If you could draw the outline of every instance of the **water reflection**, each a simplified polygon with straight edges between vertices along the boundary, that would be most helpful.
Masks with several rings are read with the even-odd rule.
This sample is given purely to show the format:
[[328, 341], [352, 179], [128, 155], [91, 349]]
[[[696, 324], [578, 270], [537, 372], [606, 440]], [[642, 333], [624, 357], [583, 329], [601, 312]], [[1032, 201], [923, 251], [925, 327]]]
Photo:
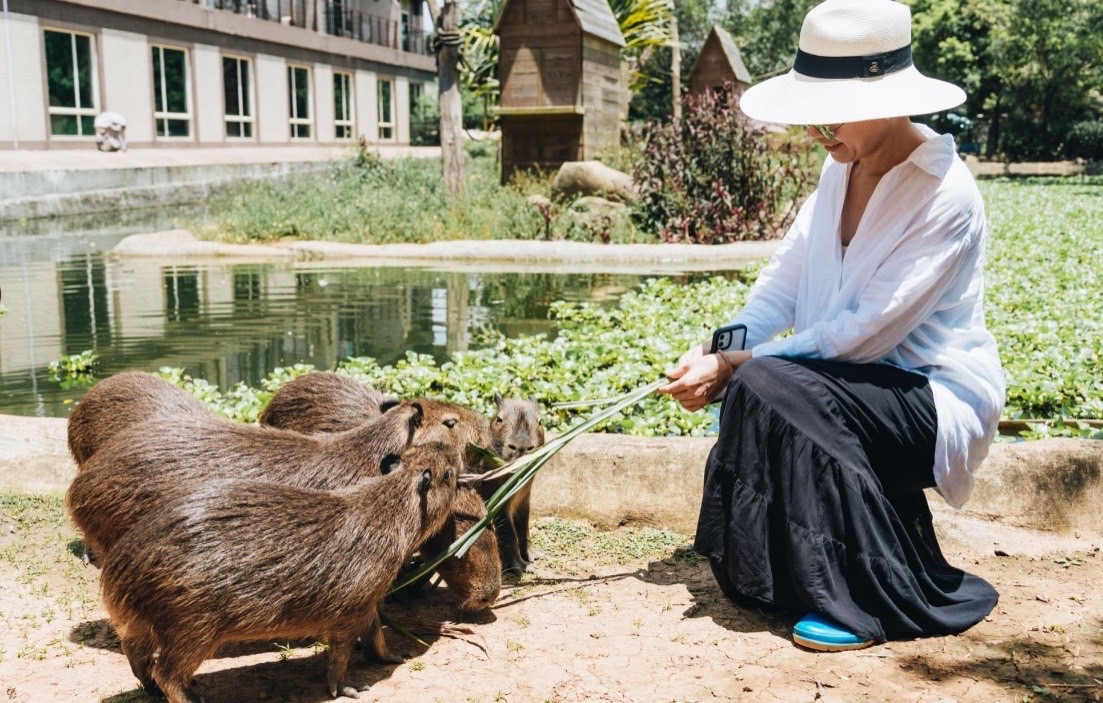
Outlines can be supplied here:
[[224, 388], [240, 381], [256, 385], [273, 367], [301, 362], [328, 369], [347, 356], [366, 355], [391, 364], [410, 350], [441, 358], [472, 347], [475, 331], [488, 326], [512, 336], [537, 332], [554, 333], [547, 311], [554, 300], [613, 300], [640, 281], [640, 276], [617, 274], [560, 274], [444, 272], [404, 268], [340, 269], [292, 265], [170, 264], [154, 260], [116, 260], [99, 253], [105, 247], [86, 240], [84, 250], [64, 253], [57, 259], [26, 254], [21, 261], [0, 260], [0, 278], [7, 315], [0, 320], [0, 413], [64, 416], [83, 390], [62, 388], [47, 378], [46, 364], [59, 357], [94, 348], [100, 358], [101, 376], [127, 369], [154, 370], [163, 366], [179, 366]]

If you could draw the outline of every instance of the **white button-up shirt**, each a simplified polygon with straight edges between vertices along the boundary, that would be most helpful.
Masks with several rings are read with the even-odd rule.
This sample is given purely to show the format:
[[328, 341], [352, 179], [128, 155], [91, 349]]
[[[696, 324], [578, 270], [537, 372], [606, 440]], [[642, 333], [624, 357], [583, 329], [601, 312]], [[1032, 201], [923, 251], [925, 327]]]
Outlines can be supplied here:
[[[928, 376], [936, 407], [937, 425], [934, 471], [938, 491], [951, 506], [962, 507], [974, 489], [973, 472], [987, 454], [1003, 410], [1005, 383], [994, 339], [985, 327], [983, 265], [987, 229], [982, 198], [968, 169], [955, 154], [953, 139], [920, 126], [928, 140], [882, 177], [868, 203], [843, 260], [839, 223], [851, 168], [828, 157], [817, 189], [802, 206], [792, 227], [752, 289], [746, 306], [734, 320], [748, 327], [747, 347], [756, 355], [827, 359], [864, 363], [884, 362]], [[792, 336], [771, 341], [776, 335], [791, 328]]]

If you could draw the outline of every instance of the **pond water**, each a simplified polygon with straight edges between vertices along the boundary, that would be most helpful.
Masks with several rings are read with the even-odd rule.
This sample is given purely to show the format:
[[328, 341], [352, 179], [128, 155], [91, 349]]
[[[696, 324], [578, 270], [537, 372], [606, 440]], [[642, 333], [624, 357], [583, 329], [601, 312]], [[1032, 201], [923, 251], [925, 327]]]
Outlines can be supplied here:
[[0, 232], [0, 301], [8, 310], [0, 319], [0, 414], [64, 417], [85, 390], [65, 387], [49, 378], [48, 362], [92, 348], [99, 355], [98, 377], [129, 369], [154, 371], [168, 365], [226, 388], [240, 381], [256, 386], [273, 368], [303, 362], [326, 370], [348, 356], [372, 356], [387, 365], [411, 350], [444, 360], [452, 352], [478, 347], [479, 331], [490, 327], [511, 336], [539, 332], [555, 334], [547, 313], [554, 300], [612, 302], [646, 277], [633, 274], [496, 273], [408, 268], [338, 268], [319, 262], [271, 265], [116, 259], [102, 254], [128, 233], [170, 228], [180, 213], [151, 211], [125, 221], [41, 222]]

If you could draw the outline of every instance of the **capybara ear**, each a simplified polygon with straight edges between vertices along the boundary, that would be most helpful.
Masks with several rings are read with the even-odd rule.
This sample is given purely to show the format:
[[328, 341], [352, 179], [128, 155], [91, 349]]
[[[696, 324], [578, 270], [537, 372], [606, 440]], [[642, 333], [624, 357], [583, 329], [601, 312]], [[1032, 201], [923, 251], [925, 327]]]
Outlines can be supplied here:
[[428, 491], [431, 483], [432, 475], [431, 470], [426, 469], [422, 472], [419, 483], [419, 492], [423, 497]]
[[499, 393], [496, 392], [494, 395], [494, 399], [497, 406], [500, 408], [504, 400], [503, 396]]
[[385, 413], [401, 404], [400, 399], [391, 397], [384, 397], [379, 404], [381, 414]]
[[380, 473], [385, 476], [401, 467], [401, 457], [397, 454], [388, 454], [381, 459], [380, 464]]

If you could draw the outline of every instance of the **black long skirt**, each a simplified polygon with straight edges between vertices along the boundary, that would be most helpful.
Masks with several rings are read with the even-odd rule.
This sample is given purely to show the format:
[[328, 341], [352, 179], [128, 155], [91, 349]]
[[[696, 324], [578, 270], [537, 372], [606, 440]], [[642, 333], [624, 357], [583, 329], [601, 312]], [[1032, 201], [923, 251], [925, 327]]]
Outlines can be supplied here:
[[739, 604], [767, 604], [800, 613], [816, 612], [838, 622], [862, 637], [879, 641], [962, 632], [986, 617], [999, 597], [989, 582], [948, 565], [939, 547], [923, 488], [934, 486], [933, 461], [937, 422], [932, 391], [924, 376], [884, 364], [862, 364], [760, 357], [742, 364], [730, 383], [722, 406], [719, 439], [709, 458], [695, 548], [708, 558], [722, 591]]

